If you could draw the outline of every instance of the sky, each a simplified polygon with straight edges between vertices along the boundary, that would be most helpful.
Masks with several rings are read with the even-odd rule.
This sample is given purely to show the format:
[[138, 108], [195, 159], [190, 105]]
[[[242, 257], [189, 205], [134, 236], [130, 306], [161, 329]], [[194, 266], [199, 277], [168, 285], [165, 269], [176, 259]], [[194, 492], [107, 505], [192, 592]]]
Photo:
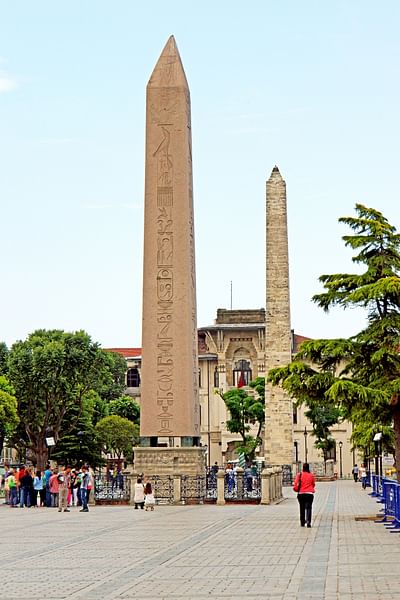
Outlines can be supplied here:
[[85, 330], [104, 347], [141, 346], [144, 174], [145, 90], [150, 74], [170, 34], [175, 36], [191, 91], [198, 321], [199, 328], [213, 323], [218, 308], [232, 308], [237, 309], [265, 307], [265, 183], [276, 163], [287, 184], [291, 309], [292, 328], [300, 335], [322, 338], [352, 335], [363, 327], [366, 317], [361, 311], [336, 309], [326, 314], [310, 300], [322, 290], [318, 278], [323, 273], [355, 272], [351, 253], [340, 238], [350, 231], [337, 220], [353, 214], [356, 202], [380, 210], [395, 227], [400, 228], [399, 202], [400, 78], [400, 3], [396, 0], [337, 0], [333, 2], [286, 0], [221, 0], [150, 2], [87, 0], [0, 2], [0, 239], [1, 257], [0, 340], [10, 345], [37, 329]]

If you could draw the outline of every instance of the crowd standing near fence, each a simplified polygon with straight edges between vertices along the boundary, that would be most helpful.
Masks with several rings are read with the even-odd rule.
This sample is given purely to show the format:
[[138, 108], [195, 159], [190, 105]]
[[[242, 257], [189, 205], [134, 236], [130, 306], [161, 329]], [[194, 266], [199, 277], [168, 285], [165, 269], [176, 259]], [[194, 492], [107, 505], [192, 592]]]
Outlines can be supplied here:
[[59, 512], [70, 512], [70, 507], [80, 507], [81, 512], [89, 512], [88, 504], [91, 491], [93, 487], [93, 477], [88, 466], [84, 465], [80, 467], [73, 468], [69, 466], [52, 468], [49, 463], [44, 471], [39, 470], [23, 465], [13, 468], [6, 464], [2, 482], [5, 492], [5, 503], [11, 508], [57, 508]]

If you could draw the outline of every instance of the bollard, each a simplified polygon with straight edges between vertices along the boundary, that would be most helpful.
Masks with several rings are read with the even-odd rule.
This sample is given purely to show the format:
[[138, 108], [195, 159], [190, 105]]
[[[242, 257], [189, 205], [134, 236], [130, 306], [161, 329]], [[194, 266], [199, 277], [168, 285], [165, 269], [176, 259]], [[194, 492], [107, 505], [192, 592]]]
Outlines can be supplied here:
[[225, 472], [220, 470], [217, 474], [217, 505], [225, 505], [224, 485], [225, 481]]
[[271, 473], [271, 469], [262, 469], [261, 476], [261, 504], [268, 505], [271, 503], [270, 487]]
[[181, 501], [181, 478], [180, 474], [173, 474], [173, 503], [178, 505]]

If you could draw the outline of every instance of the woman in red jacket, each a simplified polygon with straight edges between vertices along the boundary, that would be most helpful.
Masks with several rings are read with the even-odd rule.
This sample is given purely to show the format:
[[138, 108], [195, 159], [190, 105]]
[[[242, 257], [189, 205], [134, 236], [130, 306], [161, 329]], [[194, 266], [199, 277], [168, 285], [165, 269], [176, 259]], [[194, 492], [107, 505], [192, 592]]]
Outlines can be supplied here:
[[300, 511], [300, 522], [303, 528], [307, 523], [307, 527], [311, 527], [312, 510], [312, 506], [315, 490], [315, 478], [314, 474], [310, 472], [309, 463], [303, 463], [303, 468], [302, 472], [297, 474], [293, 488], [297, 495]]

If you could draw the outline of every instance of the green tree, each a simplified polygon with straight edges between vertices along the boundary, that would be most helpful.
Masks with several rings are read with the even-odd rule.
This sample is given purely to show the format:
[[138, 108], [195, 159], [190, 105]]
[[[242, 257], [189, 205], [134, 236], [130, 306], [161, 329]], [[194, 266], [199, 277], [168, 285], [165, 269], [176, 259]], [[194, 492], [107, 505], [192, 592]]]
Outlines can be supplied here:
[[[241, 445], [236, 450], [240, 453], [244, 454], [247, 460], [253, 460], [257, 448], [261, 442], [261, 432], [265, 419], [265, 379], [260, 377], [249, 384], [257, 392], [253, 395], [249, 395], [244, 388], [233, 388], [223, 394], [218, 393], [224, 401], [227, 408], [229, 410], [230, 416], [226, 424], [228, 431], [239, 434], [242, 439]], [[249, 434], [251, 425], [258, 425], [257, 434], [253, 436]]]
[[108, 406], [110, 414], [114, 414], [126, 418], [131, 421], [138, 424], [140, 417], [140, 406], [131, 396], [125, 395], [110, 401]]
[[[396, 466], [400, 465], [400, 280], [400, 236], [395, 229], [379, 211], [357, 204], [355, 208], [357, 217], [343, 217], [338, 220], [349, 226], [354, 233], [343, 237], [345, 244], [357, 252], [352, 261], [360, 268], [361, 273], [324, 275], [320, 277], [326, 291], [314, 296], [312, 300], [326, 311], [334, 307], [346, 309], [360, 307], [368, 311], [367, 327], [349, 339], [313, 340], [304, 342], [294, 358], [295, 365], [272, 370], [267, 377], [275, 384], [281, 382], [287, 390], [294, 369], [303, 370], [303, 378], [299, 383], [299, 392], [307, 388], [312, 377], [316, 380], [326, 377], [325, 384], [321, 386], [321, 398], [341, 408], [343, 417], [353, 421], [357, 428], [357, 420], [363, 412], [368, 415], [368, 421], [377, 423], [384, 427], [393, 426]], [[308, 365], [313, 364], [317, 368], [307, 373]], [[400, 468], [397, 475], [400, 482]]]
[[139, 427], [126, 418], [115, 415], [110, 415], [100, 420], [95, 427], [97, 439], [101, 446], [102, 450], [106, 453], [115, 454], [119, 459], [123, 457], [127, 460], [132, 460], [133, 446], [138, 443], [139, 437]]
[[19, 422], [19, 418], [17, 412], [17, 401], [14, 394], [15, 394], [14, 390], [5, 376], [0, 376], [0, 456], [2, 451], [5, 439], [13, 433]]
[[9, 351], [7, 346], [4, 342], [0, 342], [0, 375], [7, 375], [8, 369], [8, 357]]
[[[83, 331], [68, 333], [58, 330], [38, 330], [28, 336], [27, 340], [15, 343], [11, 348], [8, 362], [9, 366], [9, 378], [15, 390], [18, 403], [18, 413], [28, 441], [28, 446], [35, 456], [39, 468], [43, 468], [48, 454], [45, 441], [49, 434], [53, 435], [57, 443], [61, 430], [64, 435], [71, 431], [81, 416], [86, 394], [100, 385], [109, 385], [113, 377], [108, 370], [109, 360], [104, 351]], [[68, 413], [70, 418], [68, 422], [64, 419]], [[72, 409], [77, 410], [73, 415]]]

